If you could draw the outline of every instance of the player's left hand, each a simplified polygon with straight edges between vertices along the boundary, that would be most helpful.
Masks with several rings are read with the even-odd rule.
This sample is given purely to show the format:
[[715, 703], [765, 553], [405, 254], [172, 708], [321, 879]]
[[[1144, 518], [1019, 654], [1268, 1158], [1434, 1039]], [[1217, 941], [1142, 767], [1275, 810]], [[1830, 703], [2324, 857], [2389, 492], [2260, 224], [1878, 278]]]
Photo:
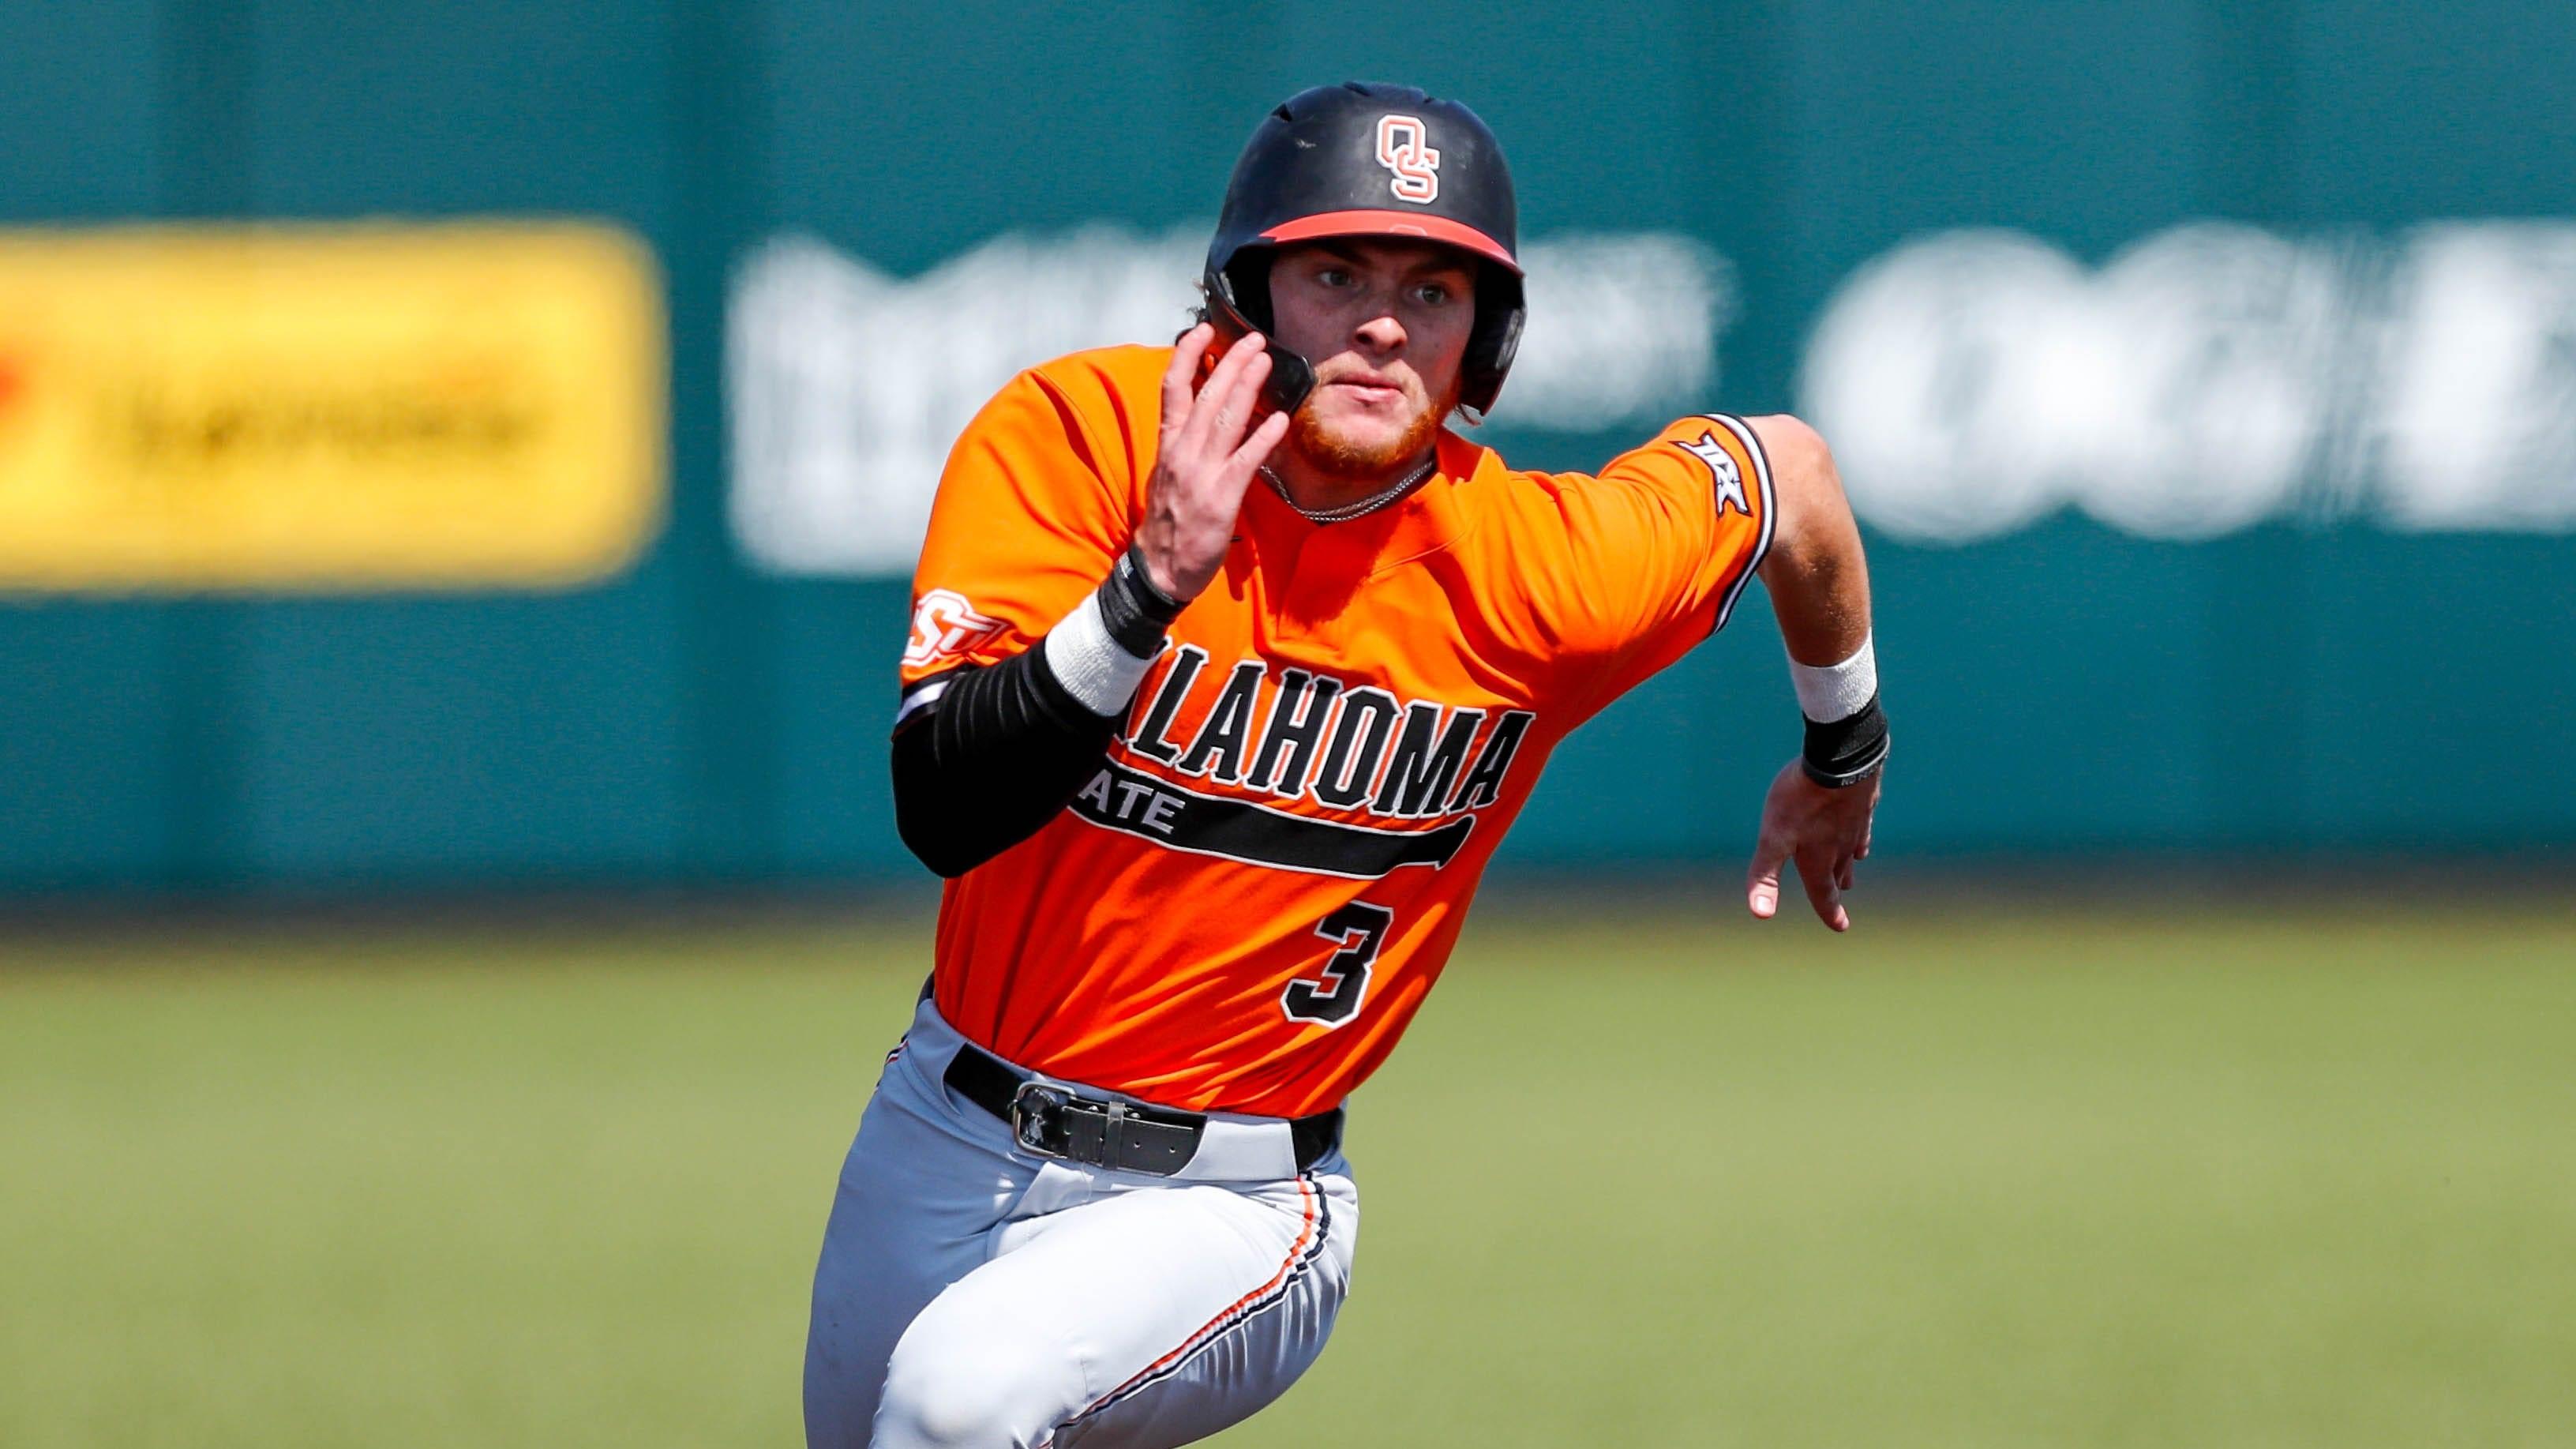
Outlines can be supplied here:
[[1836, 932], [1849, 930], [1850, 920], [1840, 896], [1853, 885], [1856, 863], [1869, 854], [1872, 818], [1879, 793], [1880, 775], [1839, 789], [1820, 786], [1806, 776], [1800, 761], [1792, 758], [1769, 786], [1748, 879], [1748, 904], [1755, 917], [1769, 920], [1779, 907], [1782, 865], [1792, 860], [1818, 917]]

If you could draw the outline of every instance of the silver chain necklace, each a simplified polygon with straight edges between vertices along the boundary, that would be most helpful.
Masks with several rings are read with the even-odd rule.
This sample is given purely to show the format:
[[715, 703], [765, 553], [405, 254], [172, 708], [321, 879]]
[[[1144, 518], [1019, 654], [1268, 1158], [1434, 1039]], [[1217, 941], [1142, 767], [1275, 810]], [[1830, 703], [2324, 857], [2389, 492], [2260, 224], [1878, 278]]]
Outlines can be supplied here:
[[1259, 469], [1260, 474], [1283, 502], [1302, 516], [1315, 523], [1324, 524], [1346, 521], [1374, 512], [1403, 498], [1430, 475], [1437, 463], [1436, 453], [1409, 474], [1377, 493], [1351, 503], [1324, 509], [1309, 509], [1296, 501], [1276, 472], [1266, 465]]

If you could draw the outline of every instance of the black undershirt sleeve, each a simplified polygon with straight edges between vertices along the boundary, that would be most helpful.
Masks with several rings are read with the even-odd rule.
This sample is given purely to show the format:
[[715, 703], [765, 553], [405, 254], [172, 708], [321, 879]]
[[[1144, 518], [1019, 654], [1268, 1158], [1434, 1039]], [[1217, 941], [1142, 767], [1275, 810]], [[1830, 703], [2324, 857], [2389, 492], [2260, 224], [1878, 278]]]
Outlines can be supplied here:
[[1097, 716], [1067, 692], [1046, 662], [1044, 647], [1035, 647], [992, 667], [964, 667], [915, 688], [945, 683], [940, 696], [902, 721], [892, 741], [892, 773], [897, 830], [907, 847], [939, 876], [954, 878], [1029, 837], [1056, 815], [1100, 764], [1122, 716]]
[[[901, 711], [891, 748], [897, 831], [914, 854], [940, 876], [952, 879], [1033, 835], [1067, 805], [1100, 765], [1126, 711], [1099, 716], [1071, 693], [1053, 671], [1042, 640], [1011, 659], [987, 667], [964, 667], [914, 685], [908, 701], [936, 692], [925, 704]], [[1094, 596], [1109, 641], [1141, 662], [1155, 657], [1182, 605], [1153, 585], [1140, 552], [1131, 545]]]

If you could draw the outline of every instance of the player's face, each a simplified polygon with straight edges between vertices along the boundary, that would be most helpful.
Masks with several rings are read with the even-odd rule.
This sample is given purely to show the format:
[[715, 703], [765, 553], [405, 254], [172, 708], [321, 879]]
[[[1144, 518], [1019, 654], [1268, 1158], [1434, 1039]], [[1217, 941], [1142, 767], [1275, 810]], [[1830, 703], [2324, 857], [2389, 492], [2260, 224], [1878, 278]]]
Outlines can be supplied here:
[[1473, 265], [1451, 249], [1427, 243], [1344, 237], [1284, 248], [1274, 261], [1270, 282], [1277, 340], [1314, 363], [1317, 385], [1294, 419], [1287, 443], [1307, 464], [1330, 476], [1366, 480], [1383, 476], [1423, 454], [1456, 401], [1462, 362], [1475, 312]]

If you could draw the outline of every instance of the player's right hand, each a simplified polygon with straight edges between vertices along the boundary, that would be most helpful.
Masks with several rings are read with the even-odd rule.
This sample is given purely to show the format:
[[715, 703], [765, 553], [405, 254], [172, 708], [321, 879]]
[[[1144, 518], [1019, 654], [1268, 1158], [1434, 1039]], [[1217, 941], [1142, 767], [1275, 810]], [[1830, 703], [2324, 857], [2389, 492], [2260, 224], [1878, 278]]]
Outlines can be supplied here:
[[1193, 391], [1192, 383], [1216, 333], [1204, 322], [1181, 337], [1162, 381], [1162, 407], [1157, 456], [1137, 537], [1152, 582], [1174, 599], [1188, 601], [1204, 589], [1220, 569], [1230, 544], [1243, 495], [1256, 471], [1288, 430], [1289, 415], [1274, 413], [1251, 425], [1271, 363], [1264, 336], [1254, 332], [1225, 351], [1203, 386]]

